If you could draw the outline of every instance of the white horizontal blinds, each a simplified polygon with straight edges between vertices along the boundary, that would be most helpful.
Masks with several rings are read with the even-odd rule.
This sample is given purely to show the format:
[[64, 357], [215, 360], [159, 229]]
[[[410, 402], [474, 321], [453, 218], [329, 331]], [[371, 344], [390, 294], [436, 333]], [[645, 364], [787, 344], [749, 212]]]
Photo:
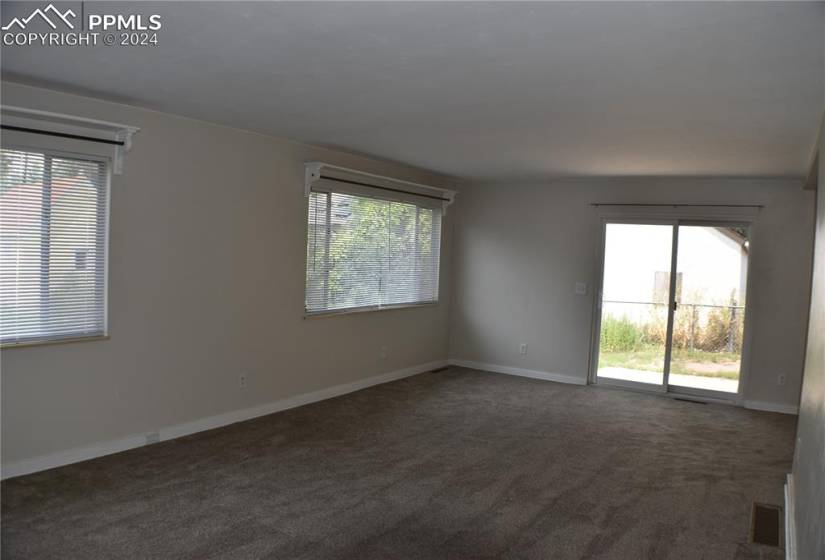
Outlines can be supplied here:
[[425, 207], [411, 203], [330, 191], [310, 193], [309, 207], [307, 259], [306, 309], [308, 313], [358, 308], [366, 308], [437, 301], [441, 219], [441, 208]]
[[103, 162], [59, 156], [43, 152], [2, 149], [0, 153], [1, 174], [0, 187], [0, 342], [9, 343], [48, 340], [105, 334], [105, 280], [107, 169]]

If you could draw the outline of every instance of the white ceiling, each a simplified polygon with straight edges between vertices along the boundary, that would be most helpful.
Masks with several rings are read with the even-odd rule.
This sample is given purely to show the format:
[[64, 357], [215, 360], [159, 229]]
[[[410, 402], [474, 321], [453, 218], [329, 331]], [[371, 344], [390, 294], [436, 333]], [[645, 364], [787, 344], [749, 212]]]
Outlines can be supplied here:
[[[804, 176], [825, 101], [825, 3], [244, 3], [85, 3], [87, 12], [163, 14], [158, 47], [2, 48], [4, 79], [34, 83], [411, 164], [460, 177], [479, 179], [534, 178], [563, 175], [685, 175]], [[32, 9], [3, 2], [3, 23]]]

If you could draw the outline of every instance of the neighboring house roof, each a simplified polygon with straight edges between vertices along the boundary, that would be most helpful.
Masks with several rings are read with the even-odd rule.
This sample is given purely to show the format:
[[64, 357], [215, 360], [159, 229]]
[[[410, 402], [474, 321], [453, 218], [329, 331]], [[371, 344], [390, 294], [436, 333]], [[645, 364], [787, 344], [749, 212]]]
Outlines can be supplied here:
[[749, 249], [748, 239], [746, 230], [744, 228], [724, 227], [716, 227], [715, 230], [725, 237], [737, 243], [742, 250], [747, 253]]

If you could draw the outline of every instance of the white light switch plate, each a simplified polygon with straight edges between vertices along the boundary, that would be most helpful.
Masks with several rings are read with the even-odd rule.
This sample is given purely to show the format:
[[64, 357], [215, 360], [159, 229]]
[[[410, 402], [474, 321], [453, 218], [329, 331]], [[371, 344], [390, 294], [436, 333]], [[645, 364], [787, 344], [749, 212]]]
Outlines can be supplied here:
[[587, 291], [587, 288], [585, 283], [581, 282], [576, 282], [575, 285], [575, 294], [578, 295], [586, 295]]

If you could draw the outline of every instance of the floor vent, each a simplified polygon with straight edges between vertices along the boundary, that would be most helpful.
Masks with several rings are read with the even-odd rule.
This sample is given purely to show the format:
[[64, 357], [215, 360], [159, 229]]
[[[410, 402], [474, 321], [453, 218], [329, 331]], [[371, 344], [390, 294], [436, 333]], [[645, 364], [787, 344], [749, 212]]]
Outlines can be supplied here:
[[764, 545], [776, 547], [780, 547], [780, 534], [781, 506], [753, 502], [751, 526], [751, 542]]
[[449, 369], [449, 366], [444, 366], [430, 371], [434, 373], [444, 371]]
[[674, 397], [674, 400], [685, 402], [688, 402], [696, 404], [706, 404], [708, 403], [702, 401], [685, 398], [678, 397]]

